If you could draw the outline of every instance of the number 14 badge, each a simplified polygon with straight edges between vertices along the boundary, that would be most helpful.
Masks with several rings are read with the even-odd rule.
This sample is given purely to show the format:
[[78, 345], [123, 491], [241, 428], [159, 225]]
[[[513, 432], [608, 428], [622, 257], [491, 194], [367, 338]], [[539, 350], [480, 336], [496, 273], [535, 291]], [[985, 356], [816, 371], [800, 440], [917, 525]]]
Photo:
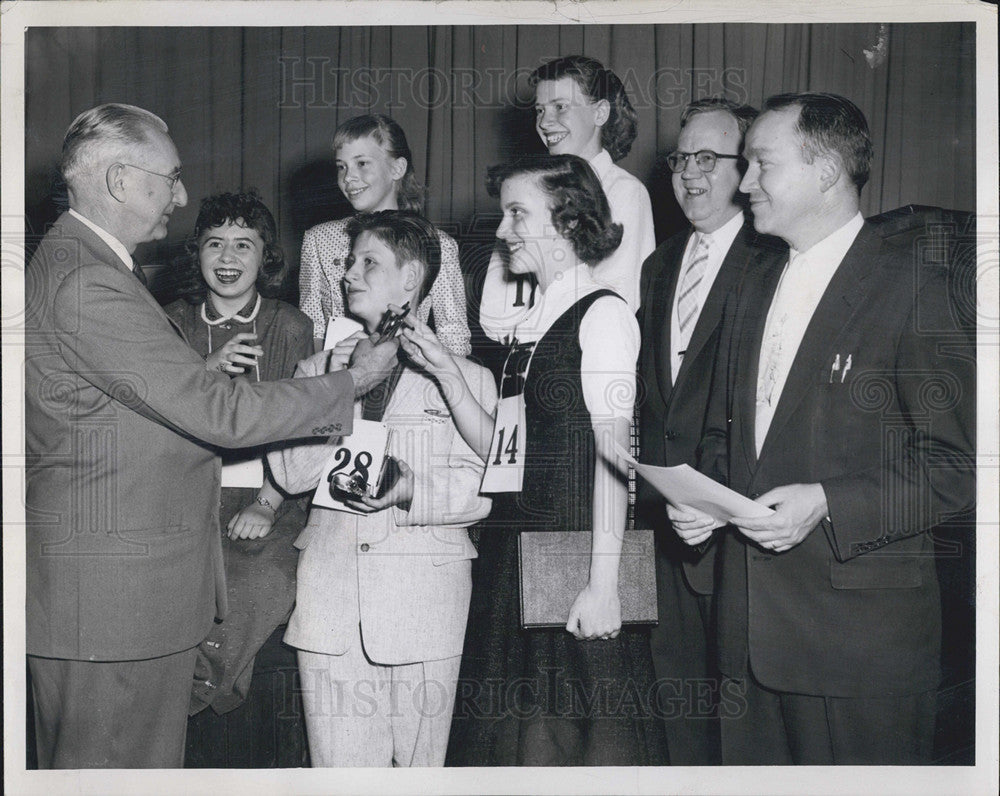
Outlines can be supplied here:
[[312, 499], [313, 505], [356, 514], [363, 513], [345, 504], [342, 498], [357, 499], [365, 492], [372, 497], [377, 497], [388, 458], [390, 431], [385, 423], [355, 418], [352, 435], [342, 438], [333, 448], [321, 472], [319, 483]]
[[535, 342], [519, 344], [514, 340], [504, 366], [500, 394], [492, 440], [481, 489], [483, 493], [521, 492], [524, 472], [525, 418], [524, 385], [535, 347]]

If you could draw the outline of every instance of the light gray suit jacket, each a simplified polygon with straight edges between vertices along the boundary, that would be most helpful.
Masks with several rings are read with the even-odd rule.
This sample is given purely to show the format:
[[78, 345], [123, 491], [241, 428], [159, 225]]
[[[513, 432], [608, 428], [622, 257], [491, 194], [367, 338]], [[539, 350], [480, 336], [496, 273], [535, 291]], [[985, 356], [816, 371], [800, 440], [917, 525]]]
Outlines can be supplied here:
[[214, 447], [244, 447], [311, 435], [351, 432], [354, 385], [350, 374], [339, 373], [312, 379], [257, 383], [211, 372], [146, 289], [102, 239], [77, 219], [65, 213], [41, 242], [25, 273], [25, 318], [27, 653], [34, 656], [103, 661], [146, 659], [185, 650], [199, 643], [226, 609], [218, 517], [220, 463]]
[[[457, 432], [438, 385], [424, 374], [408, 368], [403, 371], [383, 418], [392, 431], [390, 455], [407, 463], [415, 473], [414, 494], [408, 512], [396, 507], [361, 516], [313, 505], [307, 525], [295, 544], [301, 551], [298, 569], [296, 605], [284, 641], [300, 649], [335, 655], [346, 653], [356, 638], [359, 622], [367, 655], [377, 664], [394, 665], [461, 655], [471, 591], [471, 559], [477, 555], [465, 527], [489, 514], [491, 501], [478, 494], [484, 465]], [[278, 483], [293, 493], [315, 488], [324, 475], [324, 465], [337, 438], [329, 442], [308, 444], [269, 454], [269, 464]], [[467, 382], [483, 406], [492, 409], [498, 397], [491, 372], [466, 360], [458, 360]]]

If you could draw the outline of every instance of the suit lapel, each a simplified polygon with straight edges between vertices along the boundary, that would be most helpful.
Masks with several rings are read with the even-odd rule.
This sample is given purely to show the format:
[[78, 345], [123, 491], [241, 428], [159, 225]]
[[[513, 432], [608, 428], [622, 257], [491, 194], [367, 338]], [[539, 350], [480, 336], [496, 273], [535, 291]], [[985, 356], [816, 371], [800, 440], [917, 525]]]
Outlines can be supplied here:
[[679, 369], [675, 385], [681, 383], [720, 322], [725, 301], [730, 289], [734, 286], [745, 271], [751, 258], [751, 250], [747, 241], [749, 230], [745, 224], [740, 230], [733, 242], [708, 293], [705, 303], [701, 310]]
[[[95, 261], [125, 272], [129, 270], [127, 266], [109, 246], [91, 229], [68, 212], [61, 215], [54, 225], [61, 227], [67, 234], [78, 238], [87, 249]], [[132, 274], [134, 282], [133, 293], [155, 309], [158, 315], [164, 318], [186, 344], [188, 341], [186, 335], [180, 327], [165, 313], [160, 305], [136, 275]]]
[[756, 390], [759, 359], [764, 328], [771, 303], [788, 256], [787, 250], [780, 256], [769, 257], [761, 253], [747, 273], [746, 288], [739, 298], [737, 316], [734, 322], [736, 333], [736, 351], [730, 354], [732, 365], [729, 389], [736, 395], [734, 410], [739, 412], [742, 423], [734, 424], [741, 431], [741, 446], [749, 467], [752, 471], [757, 458], [754, 434], [756, 406]]
[[174, 330], [182, 340], [186, 343], [190, 345], [189, 341], [183, 329], [167, 314], [167, 319], [170, 324]]
[[850, 326], [854, 314], [874, 282], [868, 278], [878, 257], [881, 246], [881, 238], [872, 226], [865, 224], [838, 268], [822, 297], [807, 327], [789, 372], [761, 450], [760, 461], [764, 459], [773, 440], [777, 438], [806, 394], [815, 387], [817, 376], [829, 365], [838, 339], [844, 330]]
[[[693, 231], [689, 229], [687, 235], [677, 235], [675, 245], [664, 254], [661, 268], [655, 282], [652, 293], [658, 312], [649, 314], [650, 320], [650, 335], [654, 342], [653, 358], [656, 371], [657, 382], [664, 406], [668, 406], [673, 389], [670, 364], [671, 358], [671, 334], [673, 301], [680, 274], [684, 252]], [[656, 334], [651, 330], [659, 328]]]
[[134, 281], [134, 293], [140, 297], [156, 311], [158, 315], [165, 319], [173, 329], [185, 343], [189, 344], [188, 338], [183, 330], [163, 309], [146, 287], [136, 278]]
[[398, 381], [386, 407], [383, 417], [383, 423], [390, 415], [402, 411], [408, 411], [417, 406], [421, 406], [427, 401], [422, 401], [421, 396], [422, 388], [432, 383], [428, 380], [424, 380], [408, 366], [403, 368]]

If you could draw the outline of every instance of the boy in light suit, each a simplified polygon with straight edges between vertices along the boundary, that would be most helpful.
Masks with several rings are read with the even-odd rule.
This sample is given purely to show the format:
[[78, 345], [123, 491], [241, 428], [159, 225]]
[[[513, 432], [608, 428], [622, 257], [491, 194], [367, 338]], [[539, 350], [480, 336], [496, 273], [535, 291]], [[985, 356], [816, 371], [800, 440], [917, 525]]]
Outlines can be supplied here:
[[[365, 497], [349, 503], [360, 515], [315, 506], [295, 546], [300, 549], [296, 605], [284, 639], [298, 650], [311, 758], [314, 766], [430, 766], [444, 763], [471, 590], [471, 559], [477, 555], [465, 527], [489, 514], [490, 501], [478, 495], [484, 465], [456, 431], [441, 391], [449, 387], [402, 363], [387, 381], [388, 388], [356, 404], [356, 416], [381, 420], [393, 430], [389, 450], [399, 474], [378, 498]], [[417, 215], [396, 210], [359, 216], [347, 227], [353, 249], [344, 281], [348, 310], [372, 333], [390, 304], [416, 306], [432, 285], [440, 265], [440, 247], [433, 226]], [[272, 454], [269, 461], [277, 482], [293, 493], [316, 488], [337, 437]], [[496, 405], [496, 387], [488, 370], [460, 359], [465, 381], [478, 387], [478, 400], [489, 406]], [[363, 332], [338, 344], [329, 355], [331, 370], [343, 366]], [[316, 357], [299, 366], [301, 377], [320, 367]]]

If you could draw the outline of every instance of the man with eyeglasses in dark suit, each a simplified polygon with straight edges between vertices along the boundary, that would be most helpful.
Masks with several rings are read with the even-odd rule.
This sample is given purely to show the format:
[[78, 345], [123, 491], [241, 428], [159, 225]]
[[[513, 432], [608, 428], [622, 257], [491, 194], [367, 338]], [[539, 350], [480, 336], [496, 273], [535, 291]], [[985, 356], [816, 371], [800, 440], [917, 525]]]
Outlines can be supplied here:
[[[726, 295], [737, 285], [750, 263], [769, 252], [745, 216], [737, 195], [742, 174], [739, 154], [744, 134], [758, 113], [754, 108], [713, 97], [691, 103], [683, 111], [677, 149], [667, 157], [675, 196], [690, 225], [657, 248], [643, 264], [640, 293], [642, 342], [639, 369], [645, 396], [639, 412], [640, 461], [661, 466], [695, 463], [709, 399]], [[663, 497], [640, 478], [636, 506], [637, 527], [652, 527], [656, 530], [657, 558], [658, 622], [651, 635], [651, 645], [672, 765], [709, 765], [719, 761], [715, 704], [719, 688], [708, 645], [713, 585], [714, 550], [701, 556], [682, 542], [671, 526]]]
[[745, 137], [747, 166], [740, 189], [749, 196], [756, 230], [779, 237], [789, 246], [779, 268], [749, 270], [737, 300], [727, 303], [724, 325], [732, 345], [722, 346], [699, 466], [738, 492], [773, 510], [769, 515], [734, 517], [728, 526], [685, 504], [668, 508], [676, 531], [690, 546], [718, 546], [717, 637], [724, 692], [735, 708], [722, 721], [723, 763], [739, 765], [914, 765], [932, 762], [936, 695], [940, 678], [941, 610], [932, 529], [944, 519], [968, 510], [975, 500], [975, 360], [968, 355], [968, 334], [956, 324], [944, 269], [925, 265], [912, 247], [900, 247], [860, 214], [861, 192], [871, 172], [873, 147], [865, 114], [847, 98], [829, 93], [810, 92], [770, 97]]

